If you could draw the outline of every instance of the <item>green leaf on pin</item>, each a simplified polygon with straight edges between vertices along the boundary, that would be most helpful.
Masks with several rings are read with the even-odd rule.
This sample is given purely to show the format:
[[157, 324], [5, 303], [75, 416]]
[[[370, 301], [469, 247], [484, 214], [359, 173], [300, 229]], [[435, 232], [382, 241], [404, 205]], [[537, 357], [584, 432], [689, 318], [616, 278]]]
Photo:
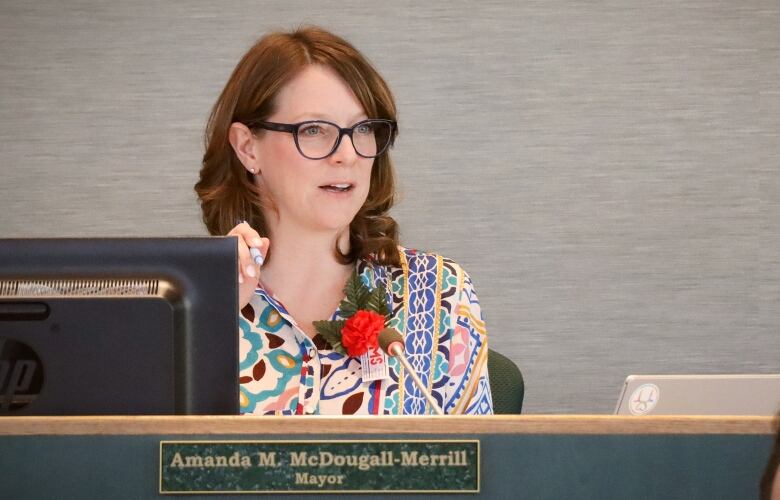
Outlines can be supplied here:
[[341, 330], [346, 322], [346, 320], [337, 320], [335, 321], [323, 320], [314, 321], [313, 324], [320, 335], [332, 346], [334, 350], [343, 354], [347, 354], [342, 345], [342, 335]]
[[385, 294], [381, 288], [377, 287], [371, 291], [367, 300], [366, 308], [383, 316], [388, 316], [388, 309]]

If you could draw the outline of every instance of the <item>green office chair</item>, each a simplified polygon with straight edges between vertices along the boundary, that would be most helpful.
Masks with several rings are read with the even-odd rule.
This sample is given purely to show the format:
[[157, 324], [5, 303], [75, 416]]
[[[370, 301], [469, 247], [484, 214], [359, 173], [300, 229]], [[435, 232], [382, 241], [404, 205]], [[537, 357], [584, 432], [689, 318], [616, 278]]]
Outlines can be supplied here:
[[524, 382], [521, 371], [513, 361], [494, 350], [489, 349], [488, 354], [488, 364], [489, 380], [491, 388], [494, 411], [495, 414], [520, 414], [521, 412], [524, 394]]

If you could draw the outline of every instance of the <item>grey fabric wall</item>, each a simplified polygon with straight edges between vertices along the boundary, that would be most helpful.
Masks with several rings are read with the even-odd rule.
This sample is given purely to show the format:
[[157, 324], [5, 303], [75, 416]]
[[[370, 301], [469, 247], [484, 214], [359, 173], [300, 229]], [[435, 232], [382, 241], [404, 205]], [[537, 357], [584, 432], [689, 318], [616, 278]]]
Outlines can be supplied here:
[[395, 211], [407, 246], [440, 252], [460, 262], [471, 273], [483, 304], [493, 347], [519, 363], [527, 379], [527, 412], [611, 412], [624, 376], [633, 373], [703, 373], [780, 372], [780, 232], [778, 213], [780, 138], [780, 6], [775, 0], [648, 2], [596, 1], [368, 2], [352, 0], [314, 2], [278, 1], [199, 2], [3, 0], [0, 4], [0, 236], [205, 235], [193, 191], [202, 152], [202, 131], [208, 112], [237, 60], [256, 38], [268, 30], [316, 22], [349, 38], [376, 63], [395, 91], [400, 110], [401, 134], [394, 153], [399, 175], [401, 200]]

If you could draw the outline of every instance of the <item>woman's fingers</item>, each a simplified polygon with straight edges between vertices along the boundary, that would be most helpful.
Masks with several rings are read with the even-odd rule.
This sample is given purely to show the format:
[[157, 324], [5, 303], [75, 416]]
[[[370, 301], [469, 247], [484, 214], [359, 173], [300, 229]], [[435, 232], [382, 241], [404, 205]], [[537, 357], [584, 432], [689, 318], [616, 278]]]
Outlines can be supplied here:
[[240, 235], [237, 235], [238, 255], [239, 262], [238, 269], [238, 279], [239, 283], [244, 283], [244, 277], [251, 277], [248, 267], [251, 266], [252, 259], [247, 244]]
[[252, 228], [247, 222], [243, 221], [235, 226], [231, 232], [237, 232], [241, 234], [249, 243], [254, 239], [260, 239], [259, 233]]
[[260, 274], [260, 268], [264, 262], [270, 242], [267, 238], [263, 238], [244, 221], [234, 227], [228, 234], [237, 237], [239, 264], [238, 274], [239, 290], [239, 305], [241, 309], [248, 303], [258, 283]]
[[250, 247], [249, 249], [254, 263], [259, 267], [260, 267], [264, 264], [268, 249], [270, 245], [270, 240], [267, 238], [256, 237], [258, 238], [253, 238], [250, 242]]

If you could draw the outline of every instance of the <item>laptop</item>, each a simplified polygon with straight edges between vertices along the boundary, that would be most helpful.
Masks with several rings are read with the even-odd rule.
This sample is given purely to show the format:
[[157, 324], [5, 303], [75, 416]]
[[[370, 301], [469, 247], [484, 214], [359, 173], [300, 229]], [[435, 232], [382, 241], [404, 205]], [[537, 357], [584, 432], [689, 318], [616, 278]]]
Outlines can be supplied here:
[[772, 416], [780, 412], [780, 374], [768, 374], [754, 375], [631, 375], [626, 378], [615, 410], [615, 415], [735, 415]]

